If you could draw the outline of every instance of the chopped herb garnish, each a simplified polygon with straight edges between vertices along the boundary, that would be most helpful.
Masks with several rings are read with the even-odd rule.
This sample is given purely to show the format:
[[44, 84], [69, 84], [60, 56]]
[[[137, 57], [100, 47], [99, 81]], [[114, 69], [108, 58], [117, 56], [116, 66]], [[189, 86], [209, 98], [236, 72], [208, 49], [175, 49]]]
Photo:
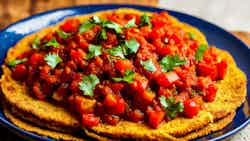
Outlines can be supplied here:
[[46, 55], [44, 59], [47, 63], [49, 66], [52, 66], [50, 67], [54, 69], [61, 61], [62, 63], [62, 60], [58, 54], [50, 53]]
[[33, 41], [32, 44], [32, 48], [34, 49], [38, 49], [39, 48], [40, 40], [37, 36]]
[[83, 90], [83, 95], [88, 96], [92, 96], [90, 97], [94, 96], [94, 92], [93, 92], [96, 86], [96, 85], [100, 83], [100, 81], [96, 75], [92, 74], [88, 75], [84, 75], [82, 78], [82, 80], [79, 84], [79, 88], [82, 92]]
[[176, 55], [177, 56], [170, 56], [168, 55], [164, 57], [159, 63], [161, 66], [163, 72], [172, 71], [174, 67], [175, 67], [186, 64], [186, 60], [182, 59], [184, 60], [180, 59], [180, 57]]
[[59, 44], [55, 38], [53, 38], [45, 44], [46, 47], [53, 46], [51, 47], [58, 48], [59, 46]]
[[195, 53], [195, 59], [198, 61], [202, 61], [203, 59], [203, 55], [207, 48], [207, 45], [203, 44], [201, 44], [197, 49]]
[[92, 19], [92, 23], [99, 24], [103, 21], [97, 16], [93, 16]]
[[132, 83], [134, 81], [135, 73], [134, 72], [130, 70], [126, 70], [125, 73], [124, 77], [122, 78], [120, 77], [116, 77], [112, 78], [115, 82], [126, 81], [124, 82]]
[[98, 35], [98, 39], [102, 40], [106, 40], [107, 39], [107, 35], [106, 30], [104, 27], [103, 30], [102, 28]]
[[102, 49], [101, 45], [96, 45], [90, 44], [88, 47], [89, 53], [87, 55], [87, 59], [92, 59], [94, 57], [98, 56], [102, 54], [101, 49]]
[[150, 21], [150, 17], [146, 14], [144, 13], [140, 18], [140, 26], [143, 26], [148, 25], [151, 29], [152, 27], [152, 25]]
[[66, 39], [72, 34], [62, 31], [63, 30], [58, 30], [56, 31], [59, 36], [60, 37], [64, 39]]
[[148, 60], [146, 61], [140, 61], [140, 63], [144, 68], [145, 69], [152, 72], [156, 71], [156, 68], [153, 62], [151, 61], [153, 60]]
[[136, 27], [137, 26], [135, 22], [135, 18], [134, 18], [130, 20], [129, 20], [127, 24], [126, 23], [125, 28]]
[[18, 64], [20, 64], [25, 62], [29, 59], [25, 58], [21, 58], [23, 59], [17, 59], [9, 62], [6, 64], [10, 67], [14, 67]]
[[196, 35], [194, 33], [190, 32], [188, 32], [189, 36], [189, 38], [193, 40], [194, 39], [196, 39]]
[[125, 41], [124, 50], [124, 54], [127, 55], [135, 53], [138, 51], [140, 45], [137, 41], [137, 40], [133, 38], [127, 41]]
[[110, 55], [114, 56], [118, 56], [119, 57], [124, 58], [123, 51], [122, 47], [120, 46], [116, 46], [118, 47], [112, 47], [111, 49], [107, 49], [107, 51]]
[[83, 22], [79, 28], [79, 31], [80, 33], [85, 32], [90, 29], [95, 25], [89, 21], [85, 21], [84, 24]]
[[111, 29], [114, 29], [117, 34], [121, 33], [122, 31], [122, 27], [118, 24], [114, 22], [110, 21], [104, 21], [102, 24], [103, 27]]
[[172, 119], [176, 117], [177, 113], [179, 113], [183, 112], [184, 108], [184, 106], [182, 102], [176, 102], [174, 98], [173, 96], [172, 98], [172, 96], [167, 99], [163, 96], [160, 96], [159, 98], [161, 105], [165, 108], [167, 116], [171, 118]]

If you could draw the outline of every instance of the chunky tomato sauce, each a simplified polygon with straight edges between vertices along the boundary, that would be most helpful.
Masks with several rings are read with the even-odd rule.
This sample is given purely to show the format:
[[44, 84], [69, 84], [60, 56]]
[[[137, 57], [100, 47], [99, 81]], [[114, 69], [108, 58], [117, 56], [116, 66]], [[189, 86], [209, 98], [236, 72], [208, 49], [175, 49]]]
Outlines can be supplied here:
[[86, 127], [91, 127], [103, 123], [115, 125], [122, 120], [126, 120], [134, 122], [146, 123], [153, 128], [157, 128], [162, 121], [168, 121], [180, 116], [191, 118], [197, 115], [202, 108], [204, 103], [214, 101], [217, 89], [215, 82], [224, 78], [227, 68], [227, 62], [224, 60], [219, 60], [214, 48], [198, 42], [197, 35], [186, 32], [179, 27], [174, 26], [167, 12], [155, 13], [151, 16], [145, 14], [141, 15], [133, 14], [120, 14], [112, 13], [104, 15], [104, 17], [93, 16], [88, 20], [81, 23], [78, 19], [71, 19], [64, 22], [56, 31], [52, 32], [41, 38], [36, 38], [30, 44], [31, 49], [17, 57], [17, 59], [6, 63], [12, 69], [12, 76], [15, 80], [23, 82], [29, 91], [31, 95], [40, 100], [52, 99], [62, 104], [81, 118], [82, 125]]

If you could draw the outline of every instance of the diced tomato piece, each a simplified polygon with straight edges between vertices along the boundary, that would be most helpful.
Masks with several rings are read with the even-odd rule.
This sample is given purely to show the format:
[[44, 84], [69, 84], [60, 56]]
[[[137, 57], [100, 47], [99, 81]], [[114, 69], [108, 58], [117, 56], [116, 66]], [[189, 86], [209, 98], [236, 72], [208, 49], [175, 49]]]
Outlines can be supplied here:
[[76, 19], [71, 19], [66, 21], [65, 22], [65, 23], [60, 26], [60, 30], [61, 29], [65, 32], [76, 32], [78, 29], [79, 24], [80, 26], [80, 21]]
[[216, 65], [210, 64], [208, 64], [204, 62], [200, 63], [197, 65], [197, 71], [199, 76], [209, 76], [212, 80], [216, 80], [218, 76], [217, 68]]
[[170, 90], [163, 87], [160, 87], [158, 91], [158, 95], [161, 96], [165, 96], [167, 98], [172, 95]]
[[213, 83], [210, 77], [198, 77], [197, 83], [197, 87], [199, 90], [203, 90], [209, 87], [208, 86], [208, 85]]
[[175, 34], [174, 33], [171, 37], [171, 39], [173, 39], [175, 43], [175, 44], [179, 44], [181, 41], [180, 37], [179, 37]]
[[168, 73], [163, 73], [159, 74], [156, 78], [157, 84], [163, 87], [167, 87], [169, 86], [179, 79], [180, 79], [178, 75], [174, 72], [166, 72]]
[[100, 120], [100, 119], [93, 114], [82, 114], [82, 125], [86, 127], [90, 127], [97, 126], [99, 124]]
[[147, 112], [148, 116], [148, 123], [151, 127], [156, 128], [157, 128], [162, 121], [163, 121], [165, 114], [165, 112], [161, 111], [149, 111]]
[[118, 98], [117, 100], [117, 104], [113, 107], [108, 107], [110, 108], [106, 110], [110, 110], [108, 112], [111, 114], [115, 114], [115, 115], [119, 114], [123, 114], [125, 111], [126, 106], [125, 102], [123, 98]]
[[16, 68], [14, 68], [12, 73], [11, 74], [12, 78], [14, 78], [16, 80], [21, 81], [25, 80], [26, 76], [27, 78], [28, 72], [27, 67], [23, 64], [19, 64], [14, 67]]
[[122, 74], [124, 74], [126, 70], [132, 70], [133, 69], [133, 65], [131, 61], [127, 60], [117, 60], [115, 63], [115, 68]]
[[192, 99], [189, 99], [185, 101], [184, 104], [184, 113], [186, 117], [191, 118], [197, 115], [200, 109], [199, 107], [201, 107], [196, 103], [197, 102]]
[[34, 53], [29, 59], [29, 63], [33, 66], [41, 65], [44, 61], [44, 58], [42, 54], [38, 53]]
[[225, 76], [227, 71], [227, 67], [228, 65], [226, 61], [224, 60], [220, 61], [222, 62], [217, 63], [218, 75], [218, 79], [223, 79]]
[[44, 100], [46, 97], [47, 96], [43, 94], [41, 90], [41, 87], [39, 82], [35, 82], [33, 85], [32, 89], [34, 94], [35, 94], [36, 98], [38, 98], [40, 100]]
[[110, 107], [118, 105], [117, 104], [117, 100], [115, 96], [116, 95], [111, 94], [107, 94], [105, 97], [103, 104], [106, 106]]
[[130, 82], [130, 87], [134, 90], [139, 93], [142, 93], [148, 86], [148, 82], [147, 78], [144, 77], [139, 75], [136, 75], [133, 82], [131, 84]]
[[144, 116], [144, 115], [140, 110], [136, 109], [137, 110], [132, 111], [131, 110], [128, 114], [129, 119], [134, 122], [138, 122], [143, 120]]
[[210, 83], [212, 84], [209, 84], [207, 89], [205, 91], [205, 95], [203, 97], [204, 100], [208, 102], [211, 102], [215, 100], [217, 89], [216, 85], [214, 83]]
[[145, 103], [150, 103], [154, 100], [155, 96], [155, 93], [154, 93], [150, 91], [144, 90], [144, 92], [140, 93], [139, 93], [141, 100]]

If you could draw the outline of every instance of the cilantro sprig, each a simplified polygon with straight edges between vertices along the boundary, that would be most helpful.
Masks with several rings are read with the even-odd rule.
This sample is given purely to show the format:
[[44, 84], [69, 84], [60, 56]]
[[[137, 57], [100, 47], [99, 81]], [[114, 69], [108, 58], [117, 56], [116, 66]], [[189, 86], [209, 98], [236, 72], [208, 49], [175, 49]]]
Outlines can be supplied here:
[[198, 60], [198, 62], [203, 60], [203, 55], [207, 48], [208, 48], [207, 45], [203, 44], [199, 45], [199, 46], [196, 51], [195, 54], [195, 58], [197, 62]]
[[32, 48], [34, 49], [38, 49], [39, 48], [40, 40], [37, 36], [32, 42]]
[[136, 73], [130, 70], [126, 70], [125, 73], [124, 77], [113, 77], [112, 79], [116, 82], [124, 81], [128, 83], [132, 83], [134, 80], [135, 74]]
[[52, 38], [52, 39], [48, 41], [45, 45], [46, 47], [50, 47], [51, 46], [55, 48], [59, 48], [59, 44], [55, 38]]
[[93, 27], [95, 24], [94, 24], [88, 20], [88, 21], [83, 22], [80, 26], [79, 29], [79, 33], [81, 33], [85, 32]]
[[180, 66], [186, 64], [186, 60], [182, 59], [180, 59], [180, 57], [176, 55], [174, 56], [170, 56], [168, 55], [164, 57], [159, 63], [161, 66], [163, 72], [172, 71], [174, 67]]
[[89, 74], [91, 75], [85, 75], [82, 77], [82, 81], [79, 84], [79, 88], [82, 92], [83, 90], [83, 95], [88, 96], [92, 96], [90, 97], [94, 96], [94, 92], [93, 92], [97, 84], [101, 83], [100, 82], [99, 78], [95, 75], [93, 74]]
[[184, 111], [184, 106], [182, 102], [176, 102], [174, 98], [175, 97], [168, 97], [168, 99], [165, 98], [167, 97], [161, 96], [159, 98], [161, 104], [164, 108], [168, 117], [170, 117], [172, 119], [176, 117], [178, 112], [179, 113], [180, 113]]
[[151, 29], [152, 27], [152, 25], [150, 21], [150, 17], [145, 13], [140, 17], [140, 22], [139, 26], [143, 26], [148, 25]]
[[190, 32], [188, 32], [189, 38], [193, 40], [196, 39], [196, 35], [194, 33]]
[[129, 20], [127, 24], [126, 23], [125, 28], [137, 27], [135, 26], [137, 26], [135, 22], [136, 22], [135, 18], [134, 18], [130, 20]]
[[72, 34], [62, 31], [64, 30], [58, 30], [56, 31], [60, 38], [61, 37], [62, 39], [66, 39]]
[[21, 58], [23, 59], [19, 59], [13, 60], [7, 63], [8, 66], [10, 67], [14, 67], [18, 64], [21, 64], [27, 61], [29, 59], [25, 58]]
[[113, 47], [109, 49], [107, 49], [107, 51], [110, 55], [114, 56], [118, 56], [119, 57], [124, 58], [123, 49], [121, 46], [116, 46], [118, 47]]
[[93, 58], [102, 54], [101, 48], [102, 49], [101, 45], [96, 45], [90, 44], [88, 47], [89, 54], [88, 52], [87, 57], [88, 60]]
[[52, 66], [50, 67], [54, 69], [61, 61], [62, 63], [62, 60], [58, 54], [52, 53], [50, 53], [46, 55], [44, 59], [47, 63], [49, 66]]
[[156, 68], [152, 60], [150, 59], [146, 61], [140, 61], [140, 63], [144, 68], [145, 69], [152, 72], [156, 71]]

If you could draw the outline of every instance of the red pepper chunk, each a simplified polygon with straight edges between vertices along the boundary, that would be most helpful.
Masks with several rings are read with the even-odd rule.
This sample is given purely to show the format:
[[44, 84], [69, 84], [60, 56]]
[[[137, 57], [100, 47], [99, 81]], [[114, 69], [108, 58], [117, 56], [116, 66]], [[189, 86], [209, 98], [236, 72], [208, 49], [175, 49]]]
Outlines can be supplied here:
[[205, 95], [203, 97], [204, 100], [208, 102], [210, 102], [214, 101], [216, 96], [217, 88], [214, 83], [210, 83], [212, 84], [209, 84], [207, 89], [205, 91]]
[[218, 79], [220, 79], [220, 80], [224, 78], [226, 74], [228, 65], [226, 61], [224, 60], [220, 61], [222, 62], [217, 63], [218, 75]]
[[158, 84], [159, 85], [163, 87], [167, 87], [169, 86], [179, 79], [180, 79], [178, 75], [174, 72], [168, 72], [166, 73], [162, 73], [156, 77], [156, 80]]
[[90, 127], [97, 126], [98, 125], [100, 121], [98, 117], [97, 117], [93, 114], [82, 114], [82, 125], [86, 127]]
[[79, 24], [80, 26], [80, 21], [76, 19], [71, 19], [66, 21], [65, 22], [65, 23], [60, 26], [60, 30], [61, 29], [65, 32], [76, 32], [78, 29]]
[[111, 107], [108, 108], [108, 112], [111, 114], [118, 115], [119, 114], [123, 114], [125, 112], [125, 108], [126, 108], [125, 102], [123, 98], [118, 98], [117, 100], [117, 104], [115, 106]]
[[42, 54], [38, 53], [34, 53], [29, 59], [29, 64], [31, 64], [33, 66], [41, 65], [44, 61], [44, 58]]
[[103, 104], [104, 102], [104, 105], [109, 107], [116, 106], [117, 105], [117, 101], [116, 97], [112, 94], [107, 94], [105, 98]]
[[27, 67], [23, 64], [19, 64], [17, 65], [16, 65], [12, 73], [11, 74], [12, 77], [16, 80], [21, 81], [25, 79], [28, 73]]
[[132, 70], [133, 69], [133, 65], [131, 61], [127, 60], [117, 60], [115, 63], [115, 68], [122, 74], [124, 74], [126, 70]]

